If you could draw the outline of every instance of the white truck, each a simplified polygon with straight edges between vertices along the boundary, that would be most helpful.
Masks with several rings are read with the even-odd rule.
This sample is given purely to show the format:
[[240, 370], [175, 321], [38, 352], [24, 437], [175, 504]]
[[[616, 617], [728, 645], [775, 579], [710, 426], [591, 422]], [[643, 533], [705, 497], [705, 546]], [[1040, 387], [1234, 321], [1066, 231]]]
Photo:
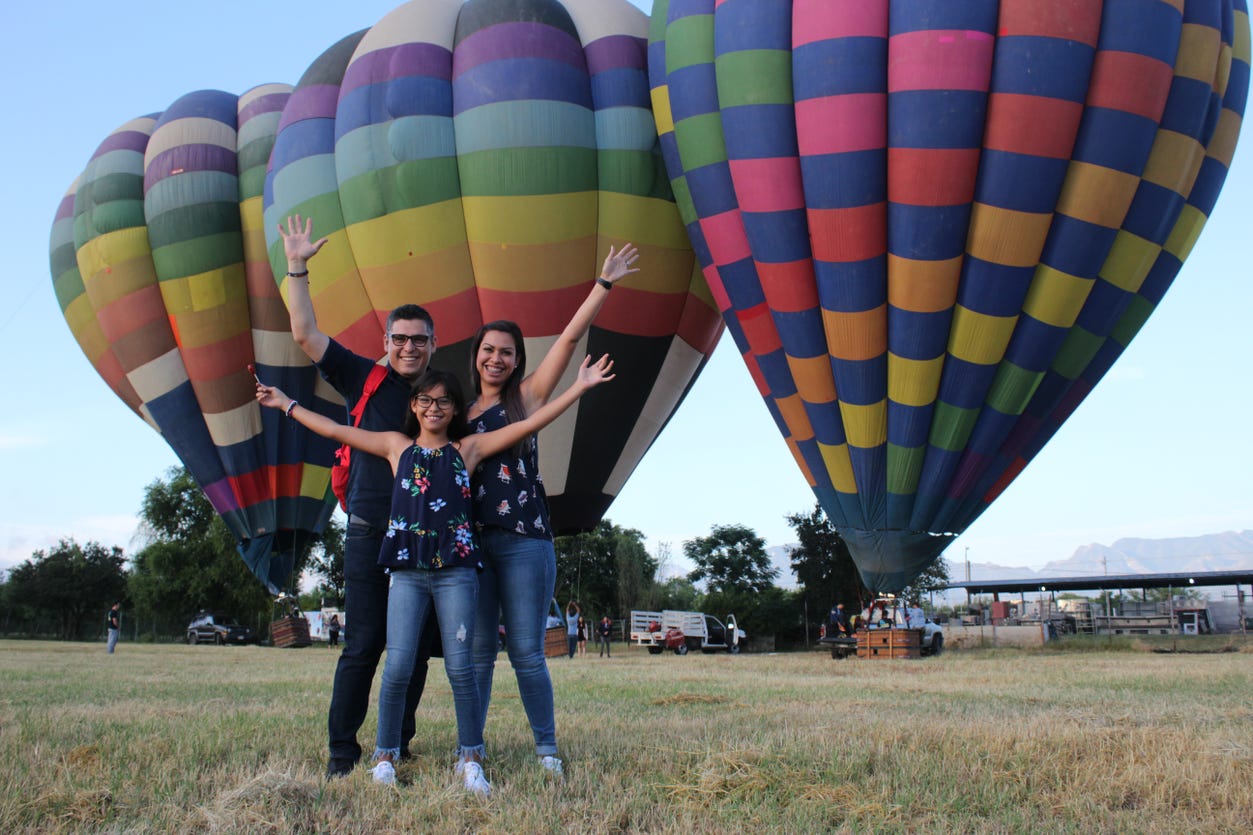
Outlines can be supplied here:
[[714, 616], [698, 612], [672, 610], [654, 611], [635, 610], [631, 612], [629, 639], [640, 646], [646, 647], [650, 654], [660, 654], [668, 648], [680, 656], [691, 650], [699, 650], [707, 653], [726, 651], [736, 655], [747, 645], [747, 635], [738, 625], [734, 615], [728, 615], [725, 625]]

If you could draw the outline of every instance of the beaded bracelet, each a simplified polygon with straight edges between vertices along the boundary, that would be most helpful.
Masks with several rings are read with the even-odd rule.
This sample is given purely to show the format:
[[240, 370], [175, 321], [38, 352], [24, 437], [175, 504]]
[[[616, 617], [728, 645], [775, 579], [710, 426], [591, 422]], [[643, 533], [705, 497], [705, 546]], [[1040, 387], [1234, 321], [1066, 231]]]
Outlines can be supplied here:
[[297, 405], [299, 405], [297, 401], [293, 399], [285, 411], [285, 416], [290, 419], [292, 415], [292, 412]]

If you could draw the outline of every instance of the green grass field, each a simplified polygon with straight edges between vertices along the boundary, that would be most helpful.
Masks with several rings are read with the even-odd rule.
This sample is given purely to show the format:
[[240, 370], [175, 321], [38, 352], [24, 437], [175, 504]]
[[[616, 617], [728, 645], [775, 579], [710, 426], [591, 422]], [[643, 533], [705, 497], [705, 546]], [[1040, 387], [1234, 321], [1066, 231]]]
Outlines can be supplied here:
[[[559, 739], [568, 774], [562, 783], [546, 779], [537, 766], [512, 674], [502, 654], [487, 735], [492, 799], [466, 797], [450, 772], [455, 738], [449, 689], [439, 661], [433, 663], [413, 761], [402, 765], [397, 789], [376, 787], [363, 767], [346, 780], [324, 783], [325, 715], [336, 651], [320, 646], [299, 650], [127, 644], [110, 658], [99, 644], [0, 641], [0, 832], [745, 832], [1253, 832], [1253, 652], [1247, 644], [1221, 654], [1156, 654], [1130, 644], [1081, 652], [1004, 649], [960, 651], [921, 661], [834, 661], [823, 653], [676, 657], [620, 648], [612, 658], [553, 659]], [[360, 738], [368, 752], [375, 731], [372, 711]]]

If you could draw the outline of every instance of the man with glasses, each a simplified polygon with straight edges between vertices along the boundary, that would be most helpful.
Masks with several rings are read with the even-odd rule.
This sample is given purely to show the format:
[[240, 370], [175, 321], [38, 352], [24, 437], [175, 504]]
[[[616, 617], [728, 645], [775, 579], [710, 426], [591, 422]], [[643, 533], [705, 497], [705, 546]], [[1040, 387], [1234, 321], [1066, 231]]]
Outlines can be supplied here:
[[[370, 688], [386, 642], [388, 574], [376, 563], [388, 522], [393, 475], [387, 460], [355, 450], [350, 458], [346, 503], [348, 515], [344, 560], [345, 608], [350, 620], [336, 669], [328, 718], [329, 756], [327, 778], [335, 778], [349, 774], [362, 755], [356, 736], [368, 710]], [[349, 413], [362, 397], [375, 359], [353, 353], [319, 329], [310, 294], [307, 262], [328, 242], [326, 238], [312, 241], [312, 220], [295, 215], [278, 225], [288, 263], [288, 304], [292, 335], [326, 380], [344, 397]], [[406, 417], [412, 383], [425, 372], [437, 345], [432, 316], [420, 306], [406, 303], [389, 313], [383, 342], [388, 371], [366, 402], [359, 426], [373, 431], [400, 430]], [[406, 756], [415, 730], [414, 714], [423, 691], [431, 647], [439, 641], [438, 629], [430, 623], [409, 685], [401, 735], [402, 757]]]

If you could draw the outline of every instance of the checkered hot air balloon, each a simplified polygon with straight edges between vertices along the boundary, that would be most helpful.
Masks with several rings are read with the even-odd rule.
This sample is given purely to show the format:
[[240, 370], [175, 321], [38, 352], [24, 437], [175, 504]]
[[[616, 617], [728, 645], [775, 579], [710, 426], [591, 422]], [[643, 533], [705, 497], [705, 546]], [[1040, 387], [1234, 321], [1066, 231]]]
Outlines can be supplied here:
[[665, 159], [690, 237], [729, 328], [772, 415], [829, 518], [844, 534], [868, 587], [896, 591], [919, 573], [1007, 487], [1102, 377], [1161, 300], [1213, 207], [1235, 148], [1249, 83], [1249, 24], [1245, 0], [793, 0], [656, 0], [650, 34], [650, 86]]

